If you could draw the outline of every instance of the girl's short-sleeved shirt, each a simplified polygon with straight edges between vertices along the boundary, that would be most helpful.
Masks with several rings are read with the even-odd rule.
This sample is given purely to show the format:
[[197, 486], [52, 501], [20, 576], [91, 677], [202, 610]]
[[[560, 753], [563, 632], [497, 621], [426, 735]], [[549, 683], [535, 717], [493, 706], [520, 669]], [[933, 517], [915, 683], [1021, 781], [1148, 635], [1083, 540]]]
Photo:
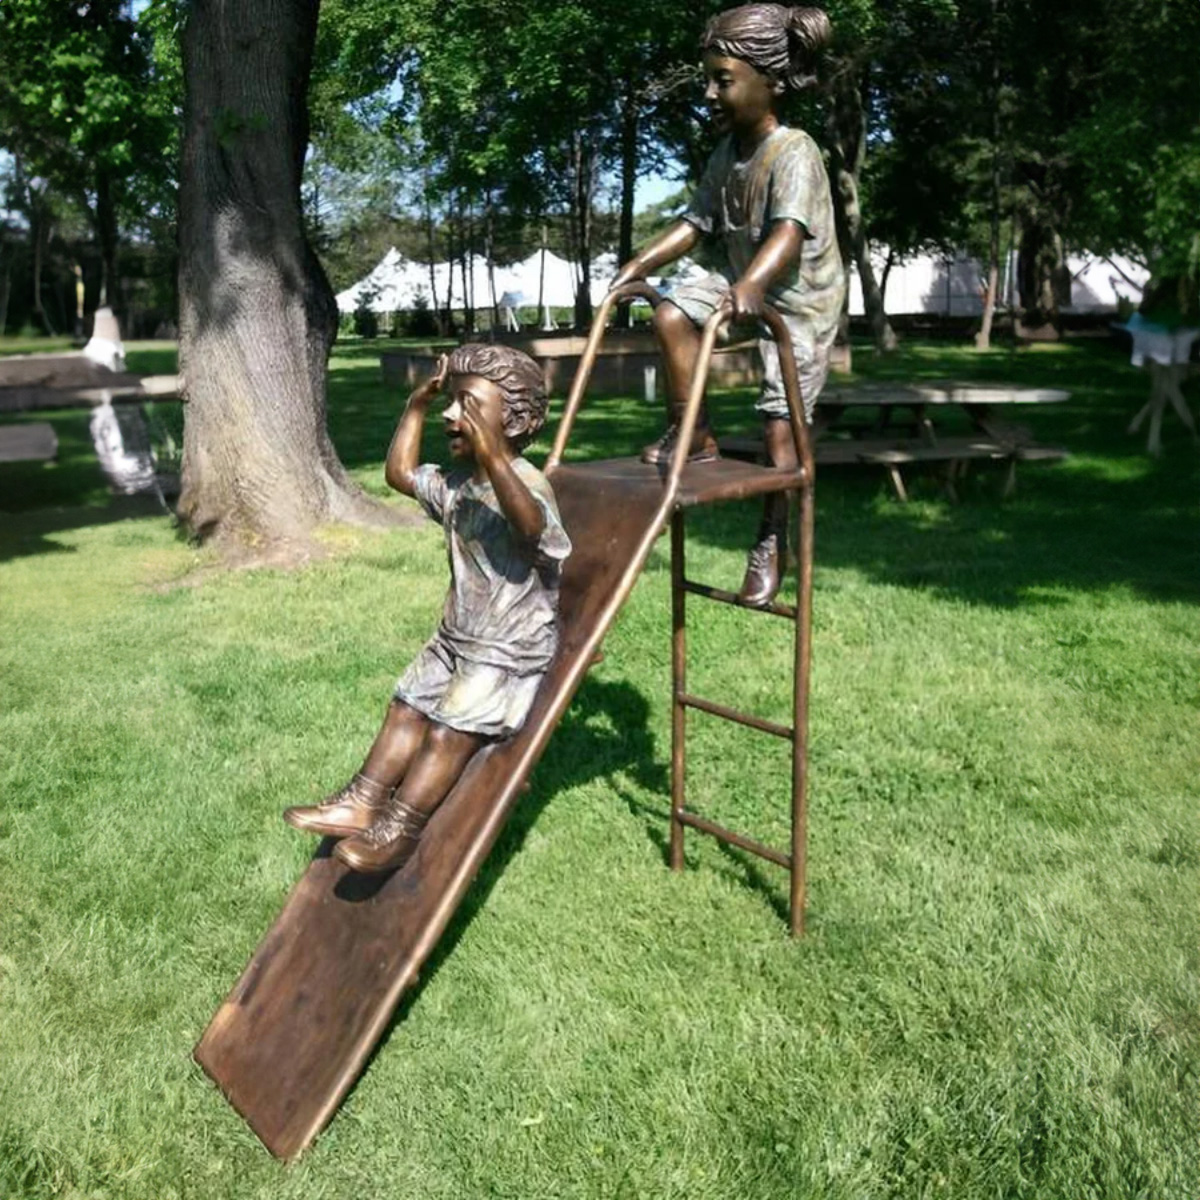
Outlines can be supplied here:
[[522, 674], [545, 671], [557, 647], [557, 604], [562, 563], [572, 550], [550, 485], [544, 474], [521, 456], [510, 464], [544, 513], [544, 529], [535, 549], [517, 540], [488, 480], [475, 481], [469, 468], [444, 469], [432, 464], [420, 465], [413, 474], [414, 495], [424, 510], [444, 527], [453, 582], [444, 607], [439, 635], [464, 659]]
[[733, 135], [725, 135], [716, 146], [683, 219], [705, 232], [724, 261], [717, 264], [732, 283], [744, 274], [774, 221], [793, 220], [804, 229], [805, 239], [798, 265], [775, 281], [767, 292], [768, 301], [783, 314], [801, 316], [813, 323], [816, 341], [831, 340], [841, 313], [845, 285], [844, 270], [837, 242], [829, 180], [818, 146], [804, 130], [779, 126], [760, 144], [749, 159], [738, 161]]

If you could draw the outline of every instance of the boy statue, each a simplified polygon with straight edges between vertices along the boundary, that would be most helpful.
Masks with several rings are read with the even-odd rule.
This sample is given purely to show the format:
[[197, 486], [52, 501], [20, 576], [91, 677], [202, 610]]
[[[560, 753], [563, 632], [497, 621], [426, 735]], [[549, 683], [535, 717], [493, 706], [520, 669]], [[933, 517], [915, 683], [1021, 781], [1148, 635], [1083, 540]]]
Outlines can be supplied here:
[[[382, 726], [354, 779], [317, 806], [288, 808], [283, 818], [295, 828], [340, 838], [334, 855], [359, 872], [381, 872], [397, 868], [413, 854], [426, 821], [456, 783], [467, 763], [485, 744], [508, 736], [521, 727], [558, 645], [557, 604], [561, 567], [571, 549], [548, 480], [519, 453], [545, 422], [547, 399], [539, 366], [523, 352], [499, 345], [467, 344], [440, 359], [434, 374], [412, 392], [391, 444], [384, 472], [389, 486], [416, 500], [444, 528], [452, 578], [439, 628], [398, 681]], [[450, 400], [442, 416], [454, 468], [417, 463], [426, 409], [444, 384]]]

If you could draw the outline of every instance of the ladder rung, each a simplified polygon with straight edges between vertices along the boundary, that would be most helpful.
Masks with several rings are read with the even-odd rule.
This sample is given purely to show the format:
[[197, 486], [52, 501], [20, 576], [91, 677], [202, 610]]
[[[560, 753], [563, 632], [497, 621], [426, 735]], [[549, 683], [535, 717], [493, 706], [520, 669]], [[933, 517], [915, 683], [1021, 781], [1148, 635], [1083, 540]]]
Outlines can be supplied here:
[[743, 603], [735, 593], [685, 579], [682, 585], [685, 591], [717, 601], [753, 611], [768, 612], [777, 615], [795, 619], [796, 606], [784, 603], [774, 602], [767, 605], [753, 606]]
[[697, 709], [722, 718], [789, 740], [793, 739], [794, 733], [792, 728], [743, 713], [724, 705], [685, 693], [679, 693], [676, 698], [681, 705]]
[[792, 867], [791, 857], [751, 838], [737, 833], [688, 811], [679, 811], [674, 815], [679, 822], [766, 859], [788, 870]]

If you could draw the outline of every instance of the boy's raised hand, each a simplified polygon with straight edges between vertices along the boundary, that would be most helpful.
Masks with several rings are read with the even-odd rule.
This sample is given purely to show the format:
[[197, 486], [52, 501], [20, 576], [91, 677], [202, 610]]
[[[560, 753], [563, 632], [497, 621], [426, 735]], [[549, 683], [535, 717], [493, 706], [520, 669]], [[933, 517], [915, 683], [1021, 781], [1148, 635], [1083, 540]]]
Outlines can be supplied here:
[[427, 402], [440, 392], [447, 378], [449, 358], [444, 354], [437, 359], [433, 373], [416, 387], [410, 399], [419, 402]]

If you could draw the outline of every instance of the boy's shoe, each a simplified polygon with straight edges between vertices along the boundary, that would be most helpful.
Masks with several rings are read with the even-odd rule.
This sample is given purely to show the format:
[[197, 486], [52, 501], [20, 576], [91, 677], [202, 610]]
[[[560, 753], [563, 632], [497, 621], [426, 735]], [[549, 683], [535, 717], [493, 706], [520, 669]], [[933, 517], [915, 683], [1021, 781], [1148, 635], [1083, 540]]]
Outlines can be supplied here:
[[780, 589], [783, 574], [787, 566], [786, 534], [775, 530], [762, 529], [756, 543], [750, 550], [744, 579], [737, 598], [741, 603], [751, 607], [764, 607], [772, 602]]
[[355, 870], [364, 873], [377, 873], [396, 869], [402, 865], [415, 851], [427, 820], [426, 815], [408, 805], [393, 798], [372, 826], [358, 835], [340, 842], [334, 849], [335, 856]]
[[290, 807], [283, 814], [283, 819], [294, 828], [327, 836], [346, 836], [368, 830], [384, 810], [395, 789], [358, 773], [349, 783], [317, 805]]
[[[640, 456], [642, 462], [653, 464], [670, 463], [674, 454], [680, 431], [679, 423], [672, 422], [658, 439], [644, 448]], [[702, 463], [716, 460], [719, 456], [718, 445], [710, 429], [706, 426], [697, 426], [693, 435], [691, 447], [686, 460], [689, 463]]]

